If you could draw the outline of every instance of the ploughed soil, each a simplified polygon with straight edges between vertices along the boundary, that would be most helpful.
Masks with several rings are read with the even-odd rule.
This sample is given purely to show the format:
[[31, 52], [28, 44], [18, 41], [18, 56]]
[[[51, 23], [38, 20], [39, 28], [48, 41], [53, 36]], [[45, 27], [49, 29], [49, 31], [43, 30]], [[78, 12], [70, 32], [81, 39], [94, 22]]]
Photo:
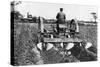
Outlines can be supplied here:
[[[23, 65], [38, 64], [45, 64], [54, 63], [58, 63], [63, 60], [63, 56], [57, 52], [53, 50], [53, 49], [46, 52], [47, 51], [43, 52], [39, 52], [38, 49], [35, 48], [38, 40], [37, 33], [38, 35], [38, 25], [35, 23], [26, 23], [15, 21], [14, 24], [14, 45], [13, 43], [14, 47], [14, 59], [15, 65]], [[93, 43], [93, 47], [95, 47], [96, 49], [97, 45], [97, 26], [90, 26], [80, 25], [79, 28], [80, 32], [79, 37], [80, 38], [88, 42], [92, 42]], [[45, 24], [45, 27], [49, 29], [51, 29], [50, 24]], [[37, 52], [35, 52], [36, 49]], [[35, 50], [33, 50], [34, 48]], [[95, 51], [96, 53], [96, 50]]]

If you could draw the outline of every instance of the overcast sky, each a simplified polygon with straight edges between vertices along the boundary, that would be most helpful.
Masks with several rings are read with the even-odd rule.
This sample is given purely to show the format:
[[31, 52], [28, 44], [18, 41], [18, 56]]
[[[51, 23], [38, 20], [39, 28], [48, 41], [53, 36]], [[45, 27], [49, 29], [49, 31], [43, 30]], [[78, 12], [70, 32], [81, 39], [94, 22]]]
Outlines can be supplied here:
[[15, 9], [19, 11], [20, 11], [20, 13], [24, 15], [26, 18], [27, 12], [28, 12], [34, 16], [38, 16], [36, 17], [40, 16], [48, 19], [56, 19], [56, 16], [59, 11], [59, 8], [63, 8], [64, 10], [63, 11], [66, 15], [66, 19], [71, 20], [69, 19], [77, 18], [79, 20], [86, 20], [91, 21], [93, 19], [91, 14], [89, 13], [94, 12], [98, 13], [97, 12], [97, 7], [93, 6], [88, 6], [78, 5], [74, 5], [62, 4], [48, 3], [44, 3], [38, 2], [40, 3], [36, 2], [29, 2], [31, 1], [27, 2], [29, 1], [23, 2], [22, 0], [22, 3], [16, 6]]

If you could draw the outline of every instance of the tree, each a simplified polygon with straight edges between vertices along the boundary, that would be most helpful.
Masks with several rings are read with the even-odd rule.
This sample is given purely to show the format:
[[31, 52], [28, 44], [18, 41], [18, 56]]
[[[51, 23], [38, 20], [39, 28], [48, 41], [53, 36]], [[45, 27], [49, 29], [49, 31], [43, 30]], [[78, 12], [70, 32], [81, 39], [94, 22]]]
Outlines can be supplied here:
[[95, 21], [96, 23], [97, 18], [97, 14], [94, 12], [90, 13], [92, 14]]
[[21, 1], [12, 1], [11, 4], [11, 11], [16, 11], [14, 9], [16, 5], [22, 4], [21, 3]]
[[15, 10], [15, 6], [16, 6], [22, 3], [21, 1], [12, 1], [11, 4], [11, 17], [14, 17], [14, 19], [18, 19], [23, 17], [23, 16], [19, 11]]

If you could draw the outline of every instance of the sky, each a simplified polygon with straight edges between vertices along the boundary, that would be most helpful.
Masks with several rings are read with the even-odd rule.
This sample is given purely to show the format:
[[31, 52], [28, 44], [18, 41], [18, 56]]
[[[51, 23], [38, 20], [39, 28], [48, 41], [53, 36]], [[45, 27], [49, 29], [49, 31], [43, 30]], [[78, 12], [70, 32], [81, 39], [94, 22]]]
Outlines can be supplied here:
[[21, 14], [24, 15], [25, 18], [27, 16], [27, 12], [28, 12], [34, 16], [38, 16], [36, 17], [40, 16], [43, 17], [47, 19], [56, 19], [56, 16], [59, 11], [59, 8], [63, 8], [63, 11], [66, 15], [66, 19], [68, 20], [75, 19], [75, 18], [79, 20], [93, 21], [91, 20], [93, 20], [93, 16], [89, 13], [94, 12], [98, 13], [97, 12], [97, 7], [93, 6], [77, 5], [63, 4], [48, 3], [38, 2], [23, 1], [21, 1], [23, 2], [15, 7], [15, 8], [18, 12], [19, 10]]

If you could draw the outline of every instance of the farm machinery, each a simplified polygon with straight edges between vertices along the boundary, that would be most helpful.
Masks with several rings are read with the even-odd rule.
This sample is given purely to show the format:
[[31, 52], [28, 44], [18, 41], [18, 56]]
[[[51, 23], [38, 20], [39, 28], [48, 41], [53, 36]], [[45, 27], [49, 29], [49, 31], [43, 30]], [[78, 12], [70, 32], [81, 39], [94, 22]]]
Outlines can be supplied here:
[[80, 37], [79, 39], [78, 37], [80, 33], [79, 30], [79, 26], [76, 20], [75, 22], [76, 26], [75, 26], [76, 28], [74, 33], [72, 32], [70, 32], [70, 28], [68, 23], [60, 24], [59, 25], [59, 33], [56, 31], [58, 31], [56, 25], [56, 24], [49, 23], [45, 24], [44, 25], [43, 20], [40, 16], [39, 18], [38, 27], [39, 32], [38, 35], [38, 39], [37, 48], [42, 51], [48, 51], [53, 49], [54, 50], [60, 52], [65, 58], [66, 54], [68, 56], [73, 55], [80, 60], [84, 61], [88, 60], [86, 59], [84, 60], [82, 56], [82, 59], [80, 58], [82, 54], [86, 55], [86, 57], [88, 53], [90, 57], [91, 54], [92, 59], [89, 57], [88, 56], [89, 60], [95, 60], [96, 56], [93, 52], [89, 51], [88, 48], [89, 48], [93, 45], [92, 44], [91, 42], [87, 42], [83, 41]]

